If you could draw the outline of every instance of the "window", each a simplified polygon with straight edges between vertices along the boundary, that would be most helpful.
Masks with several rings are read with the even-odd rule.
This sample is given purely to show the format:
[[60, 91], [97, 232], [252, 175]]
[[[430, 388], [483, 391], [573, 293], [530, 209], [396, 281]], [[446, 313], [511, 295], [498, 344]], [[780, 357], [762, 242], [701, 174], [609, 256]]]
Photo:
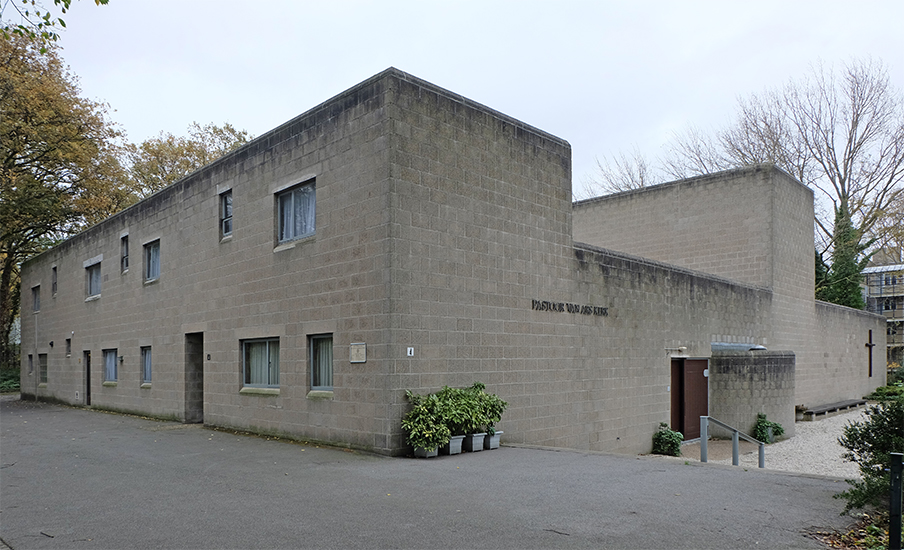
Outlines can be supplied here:
[[89, 297], [101, 295], [101, 263], [97, 263], [86, 268], [87, 280], [87, 293]]
[[285, 242], [302, 238], [314, 234], [315, 228], [315, 183], [304, 184], [278, 194], [278, 242]]
[[333, 342], [332, 335], [323, 335], [319, 336], [310, 336], [309, 341], [311, 372], [311, 388], [317, 390], [331, 390], [333, 386]]
[[126, 235], [121, 237], [121, 271], [124, 272], [128, 271], [129, 267], [129, 239], [128, 235]]
[[40, 311], [41, 304], [40, 303], [40, 287], [39, 285], [32, 288], [33, 312], [37, 312]]
[[71, 355], [71, 338], [66, 338], [65, 341], [65, 352], [67, 357]]
[[158, 279], [160, 275], [160, 243], [159, 239], [144, 246], [145, 252], [145, 281], [152, 281]]
[[39, 378], [39, 383], [47, 384], [47, 369], [48, 365], [47, 358], [47, 354], [38, 354]]
[[51, 290], [53, 295], [56, 295], [58, 287], [57, 282], [57, 267], [53, 265], [52, 269], [51, 278], [52, 288]]
[[104, 382], [113, 382], [117, 381], [117, 349], [109, 349], [107, 350], [103, 350], [104, 362]]
[[141, 383], [151, 383], [152, 375], [152, 360], [151, 347], [140, 347], [141, 355], [141, 366], [142, 370], [141, 375]]
[[28, 374], [32, 376], [34, 369], [33, 357], [30, 353], [28, 356]]
[[243, 342], [243, 380], [245, 386], [258, 387], [275, 387], [279, 385], [279, 339], [264, 339], [262, 340], [248, 340]]
[[227, 236], [232, 234], [233, 224], [232, 190], [224, 191], [220, 196], [220, 216], [221, 236]]

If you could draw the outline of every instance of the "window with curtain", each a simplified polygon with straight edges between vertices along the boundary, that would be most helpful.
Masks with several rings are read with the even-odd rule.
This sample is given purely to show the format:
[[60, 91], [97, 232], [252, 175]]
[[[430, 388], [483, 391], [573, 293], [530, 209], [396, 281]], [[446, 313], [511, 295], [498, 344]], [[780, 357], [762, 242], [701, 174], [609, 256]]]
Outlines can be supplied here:
[[145, 251], [145, 281], [153, 281], [160, 277], [160, 241], [157, 240], [144, 245]]
[[104, 382], [113, 381], [117, 381], [117, 349], [109, 349], [107, 350], [103, 350], [104, 362]]
[[285, 242], [302, 238], [314, 234], [315, 230], [315, 184], [312, 182], [289, 189], [278, 194], [278, 242]]
[[37, 312], [41, 310], [40, 293], [40, 287], [39, 285], [32, 288], [33, 312]]
[[140, 347], [141, 355], [141, 383], [151, 383], [152, 375], [152, 359], [151, 346]]
[[309, 344], [311, 360], [311, 388], [317, 390], [331, 390], [333, 387], [333, 339], [332, 334], [312, 336], [309, 339]]
[[97, 263], [86, 268], [87, 284], [87, 294], [89, 297], [96, 296], [101, 294], [101, 263]]
[[279, 340], [275, 339], [243, 340], [243, 380], [245, 386], [254, 387], [279, 387]]

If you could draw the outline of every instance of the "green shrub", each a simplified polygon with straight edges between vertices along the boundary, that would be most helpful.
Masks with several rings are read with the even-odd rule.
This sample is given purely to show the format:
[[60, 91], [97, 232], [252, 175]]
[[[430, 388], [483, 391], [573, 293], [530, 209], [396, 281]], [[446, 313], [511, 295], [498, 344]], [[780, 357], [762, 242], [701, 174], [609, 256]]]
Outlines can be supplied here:
[[875, 391], [865, 397], [865, 399], [876, 401], [883, 401], [897, 398], [904, 395], [904, 382], [895, 382], [888, 385], [877, 388]]
[[659, 428], [657, 432], [653, 434], [653, 444], [652, 453], [669, 456], [681, 456], [681, 443], [684, 438], [682, 433], [670, 429], [666, 423], [660, 422]]
[[757, 416], [757, 420], [753, 432], [753, 437], [759, 441], [766, 443], [771, 443], [769, 436], [769, 429], [771, 426], [773, 438], [778, 438], [785, 433], [781, 424], [767, 420], [766, 414], [758, 413]]
[[5, 369], [0, 369], [0, 393], [15, 392], [20, 391], [20, 372], [18, 368], [10, 369], [3, 368]]
[[449, 442], [451, 433], [442, 416], [442, 404], [437, 394], [418, 395], [406, 390], [406, 396], [412, 404], [412, 408], [402, 420], [402, 428], [407, 433], [406, 441], [414, 447], [429, 450], [433, 450]]
[[904, 396], [867, 407], [864, 412], [866, 420], [851, 422], [844, 428], [843, 435], [838, 440], [839, 444], [847, 450], [843, 456], [846, 460], [857, 463], [861, 474], [862, 480], [846, 480], [851, 488], [834, 496], [846, 500], [844, 514], [853, 509], [871, 506], [884, 506], [888, 504], [890, 488], [890, 453], [904, 451]]

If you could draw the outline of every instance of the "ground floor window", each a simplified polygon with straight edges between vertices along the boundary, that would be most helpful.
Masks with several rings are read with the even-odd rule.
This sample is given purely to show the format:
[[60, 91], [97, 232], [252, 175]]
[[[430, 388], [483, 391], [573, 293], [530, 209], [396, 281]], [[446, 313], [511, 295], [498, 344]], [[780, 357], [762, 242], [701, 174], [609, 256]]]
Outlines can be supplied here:
[[48, 379], [47, 371], [48, 367], [48, 358], [47, 354], [38, 354], [39, 374], [39, 383], [47, 383]]
[[243, 380], [245, 386], [256, 387], [279, 387], [279, 339], [268, 339], [248, 340], [242, 341], [243, 351]]
[[311, 336], [309, 340], [311, 371], [311, 387], [315, 390], [331, 390], [333, 386], [333, 338], [331, 334], [328, 335], [321, 335]]
[[151, 383], [152, 373], [152, 361], [151, 346], [141, 347], [141, 383]]
[[117, 381], [118, 372], [117, 371], [117, 349], [109, 349], [103, 350], [104, 362], [104, 382], [113, 382]]

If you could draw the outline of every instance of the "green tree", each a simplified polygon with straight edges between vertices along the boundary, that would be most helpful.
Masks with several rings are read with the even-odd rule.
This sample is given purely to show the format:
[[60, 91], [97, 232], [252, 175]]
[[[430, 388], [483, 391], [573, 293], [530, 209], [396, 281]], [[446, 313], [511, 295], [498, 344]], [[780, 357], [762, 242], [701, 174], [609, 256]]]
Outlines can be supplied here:
[[38, 44], [24, 36], [14, 35], [6, 40], [0, 40], [0, 197], [0, 346], [0, 363], [9, 364], [14, 360], [8, 337], [18, 311], [19, 269], [21, 262], [67, 236], [131, 203], [135, 199], [126, 188], [125, 173], [118, 160], [120, 134], [108, 119], [105, 105], [81, 98], [75, 78], [67, 72], [53, 46], [41, 54]]
[[863, 243], [859, 242], [859, 236], [843, 203], [837, 210], [834, 225], [834, 229], [831, 265], [826, 275], [820, 299], [833, 303], [859, 309], [863, 309], [865, 305], [862, 296], [861, 285], [862, 277], [861, 273], [868, 263], [869, 256], [863, 253], [872, 242]]
[[[1, 31], [3, 38], [8, 40], [13, 36], [17, 36], [27, 38], [38, 45], [40, 53], [46, 53], [49, 45], [59, 41], [59, 36], [56, 31], [67, 26], [62, 17], [53, 15], [49, 9], [45, 9], [41, 3], [36, 0], [9, 0], [2, 3], [0, 10], [0, 19], [4, 20]], [[53, 4], [61, 10], [61, 14], [66, 14], [71, 5], [72, 0], [53, 0]], [[5, 12], [11, 6], [19, 17], [20, 23], [7, 22]], [[108, 4], [109, 0], [93, 0], [97, 6]]]
[[194, 122], [188, 127], [188, 137], [179, 137], [161, 132], [158, 137], [147, 140], [137, 146], [131, 145], [128, 154], [129, 172], [136, 194], [143, 198], [183, 178], [193, 172], [246, 143], [252, 138], [246, 130], [238, 130], [228, 123], [221, 126], [210, 124], [202, 125]]
[[852, 488], [835, 496], [847, 500], [845, 511], [872, 506], [887, 506], [889, 497], [890, 485], [889, 469], [890, 465], [890, 453], [904, 451], [904, 397], [885, 401], [865, 409], [866, 420], [851, 422], [844, 428], [842, 437], [838, 439], [839, 444], [847, 450], [843, 455], [846, 460], [858, 463], [861, 479], [846, 481]]

